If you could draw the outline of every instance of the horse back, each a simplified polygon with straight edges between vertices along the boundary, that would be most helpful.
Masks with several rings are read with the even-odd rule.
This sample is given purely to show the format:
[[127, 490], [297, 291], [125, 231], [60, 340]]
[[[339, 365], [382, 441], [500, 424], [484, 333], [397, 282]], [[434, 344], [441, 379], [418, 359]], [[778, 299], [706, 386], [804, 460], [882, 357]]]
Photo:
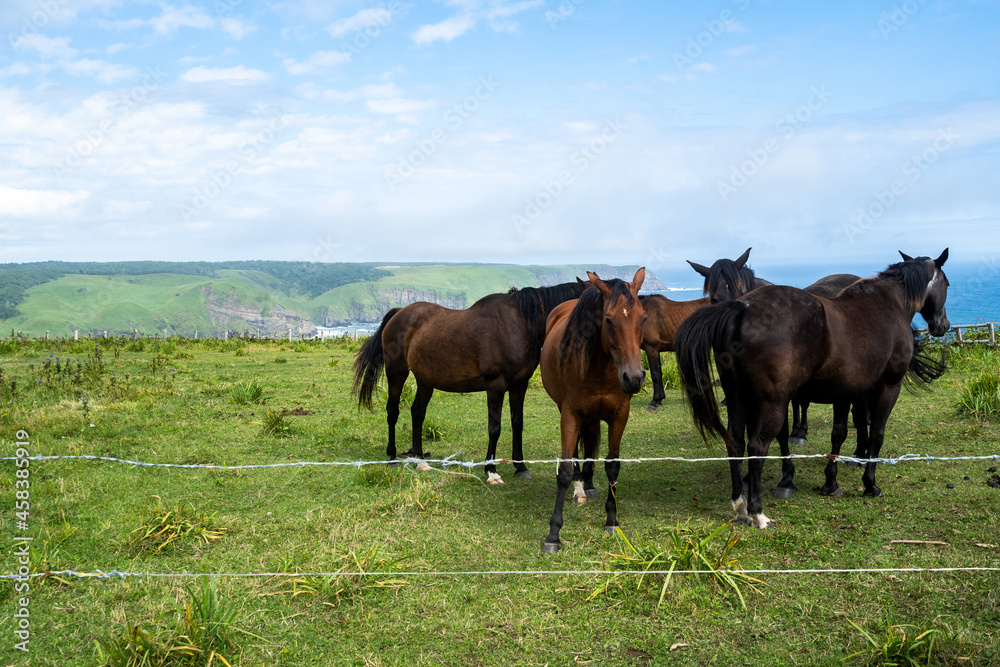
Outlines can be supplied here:
[[648, 318], [643, 326], [643, 336], [642, 347], [658, 351], [674, 351], [674, 340], [677, 328], [684, 319], [697, 309], [711, 304], [711, 299], [707, 297], [686, 301], [675, 301], [660, 295], [644, 295], [639, 298]]

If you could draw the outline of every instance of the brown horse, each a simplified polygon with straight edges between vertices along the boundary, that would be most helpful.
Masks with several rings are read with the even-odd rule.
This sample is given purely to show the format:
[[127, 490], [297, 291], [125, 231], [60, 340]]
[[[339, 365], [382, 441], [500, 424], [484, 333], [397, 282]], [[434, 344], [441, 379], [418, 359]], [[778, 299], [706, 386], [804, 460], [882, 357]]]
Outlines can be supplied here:
[[661, 352], [674, 350], [674, 338], [675, 332], [681, 321], [696, 309], [711, 303], [708, 297], [686, 301], [674, 301], [658, 294], [651, 294], [638, 297], [648, 318], [643, 330], [642, 350], [646, 353], [653, 387], [653, 397], [646, 410], [655, 411], [661, 405], [665, 395], [660, 357]]
[[[835, 421], [846, 421], [847, 407], [851, 401], [866, 400], [870, 415], [869, 458], [877, 458], [884, 440], [886, 424], [902, 385], [916, 358], [911, 321], [919, 311], [933, 336], [943, 336], [950, 327], [945, 309], [948, 281], [941, 268], [949, 255], [947, 249], [936, 259], [903, 255], [904, 261], [888, 267], [872, 279], [859, 280], [832, 298], [817, 297], [797, 288], [774, 286], [758, 289], [736, 300], [697, 310], [678, 329], [676, 341], [678, 364], [694, 419], [703, 436], [713, 431], [724, 439], [730, 454], [732, 501], [737, 520], [766, 529], [772, 521], [762, 513], [761, 474], [763, 459], [751, 458], [746, 481], [741, 477], [744, 448], [751, 457], [766, 456], [772, 439], [787, 427], [788, 404], [792, 396], [811, 401], [835, 404]], [[713, 349], [728, 407], [729, 428], [722, 425], [712, 386], [712, 358]], [[864, 495], [872, 498], [883, 494], [875, 482], [876, 463], [868, 462], [863, 475]], [[826, 468], [826, 489], [836, 488], [836, 461], [831, 459]], [[846, 429], [834, 437], [834, 456], [846, 435]]]
[[486, 392], [488, 408], [488, 443], [486, 474], [490, 484], [504, 483], [493, 462], [500, 433], [504, 394], [509, 392], [512, 435], [512, 457], [518, 477], [530, 479], [531, 475], [524, 463], [522, 443], [524, 397], [537, 363], [544, 338], [546, 317], [556, 305], [579, 296], [588, 285], [579, 281], [547, 287], [512, 289], [507, 293], [487, 295], [465, 310], [452, 310], [433, 303], [420, 302], [387, 312], [378, 330], [361, 346], [354, 363], [354, 391], [358, 396], [360, 405], [371, 409], [373, 396], [384, 367], [388, 383], [387, 411], [388, 433], [387, 457], [391, 461], [396, 460], [395, 427], [398, 419], [400, 395], [411, 370], [418, 386], [411, 406], [412, 426], [412, 448], [408, 454], [423, 458], [422, 428], [427, 406], [435, 389], [453, 392]]
[[[541, 372], [544, 388], [560, 409], [561, 459], [558, 470], [555, 508], [550, 521], [550, 531], [543, 543], [543, 552], [553, 553], [559, 550], [564, 500], [574, 474], [573, 458], [579, 443], [583, 443], [584, 459], [595, 459], [600, 439], [600, 421], [608, 423], [608, 451], [605, 466], [609, 487], [605, 507], [607, 514], [605, 530], [611, 531], [618, 525], [616, 485], [620, 467], [618, 459], [621, 440], [629, 415], [631, 396], [640, 389], [645, 379], [640, 350], [645, 313], [637, 294], [644, 279], [644, 268], [639, 268], [630, 284], [616, 279], [603, 281], [596, 274], [588, 272], [592, 286], [579, 299], [556, 306], [549, 317], [541, 358]], [[592, 485], [593, 463], [588, 461], [583, 467], [583, 481], [576, 480], [576, 496], [583, 495], [585, 485]]]

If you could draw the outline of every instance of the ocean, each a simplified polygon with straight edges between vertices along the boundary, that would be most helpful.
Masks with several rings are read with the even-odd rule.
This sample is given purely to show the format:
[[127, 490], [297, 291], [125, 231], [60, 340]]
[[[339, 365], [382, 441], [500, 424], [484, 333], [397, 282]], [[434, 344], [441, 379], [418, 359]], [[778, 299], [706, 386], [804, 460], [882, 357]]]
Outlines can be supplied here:
[[[1000, 259], [975, 264], [946, 262], [944, 269], [949, 281], [949, 287], [946, 308], [951, 325], [968, 325], [986, 322], [1000, 322]], [[789, 266], [755, 271], [758, 276], [774, 283], [805, 287], [826, 275], [843, 272], [852, 273], [864, 277], [873, 276], [872, 268]], [[703, 279], [689, 268], [690, 277], [684, 273], [656, 274], [669, 289], [660, 293], [674, 300], [686, 300], [700, 297]], [[927, 327], [919, 313], [912, 322], [917, 329]]]

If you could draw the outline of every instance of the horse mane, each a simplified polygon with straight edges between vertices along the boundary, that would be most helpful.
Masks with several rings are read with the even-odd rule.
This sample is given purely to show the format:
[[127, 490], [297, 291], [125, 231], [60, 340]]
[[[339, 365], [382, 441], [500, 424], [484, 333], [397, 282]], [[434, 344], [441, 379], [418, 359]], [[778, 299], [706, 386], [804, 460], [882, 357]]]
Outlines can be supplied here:
[[[582, 377], [590, 364], [591, 354], [601, 333], [604, 303], [603, 294], [595, 287], [589, 287], [584, 291], [570, 315], [559, 346], [560, 362], [565, 365], [571, 361], [572, 354], [577, 353], [578, 374]], [[610, 299], [614, 302], [624, 295], [628, 308], [636, 302], [628, 283], [619, 279], [609, 279], [604, 281], [611, 289]]]
[[531, 327], [544, 329], [545, 320], [549, 312], [560, 303], [579, 296], [583, 290], [582, 286], [576, 282], [569, 282], [551, 286], [535, 287], [512, 288], [506, 293], [513, 298], [515, 308], [520, 318]]
[[929, 257], [917, 257], [890, 265], [872, 279], [864, 280], [854, 284], [860, 289], [872, 288], [878, 281], [890, 281], [898, 284], [902, 288], [904, 304], [915, 312], [919, 311], [924, 301], [927, 291], [927, 286], [933, 277], [933, 273], [928, 267]]
[[745, 264], [737, 270], [735, 262], [728, 260], [715, 262], [710, 269], [704, 283], [703, 294], [708, 295], [716, 291], [724, 282], [739, 289], [740, 293], [744, 294], [754, 289], [755, 275], [754, 271]]
[[904, 379], [904, 386], [913, 394], [917, 388], [924, 387], [942, 376], [947, 371], [946, 351], [942, 348], [940, 357], [936, 359], [929, 354], [926, 348], [926, 340], [914, 329], [913, 334], [913, 350]]

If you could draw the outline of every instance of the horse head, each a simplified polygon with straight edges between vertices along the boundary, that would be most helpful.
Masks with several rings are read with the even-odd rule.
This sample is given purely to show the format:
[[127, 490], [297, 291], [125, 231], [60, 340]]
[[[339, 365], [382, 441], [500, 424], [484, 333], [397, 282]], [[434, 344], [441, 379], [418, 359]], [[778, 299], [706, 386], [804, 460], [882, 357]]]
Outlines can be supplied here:
[[712, 304], [736, 300], [754, 288], [755, 274], [746, 264], [751, 248], [748, 248], [742, 255], [735, 260], [723, 258], [715, 261], [710, 268], [700, 264], [686, 260], [701, 276], [705, 277], [704, 292], [710, 297]]
[[937, 259], [932, 260], [928, 257], [913, 258], [899, 251], [905, 262], [923, 262], [927, 269], [929, 276], [924, 293], [923, 299], [918, 311], [928, 324], [928, 329], [931, 335], [939, 337], [944, 335], [950, 328], [950, 323], [946, 313], [945, 305], [949, 281], [941, 268], [949, 256], [947, 247]]
[[618, 376], [622, 391], [628, 394], [635, 394], [640, 390], [645, 379], [645, 373], [641, 363], [642, 326], [647, 318], [638, 296], [638, 292], [644, 280], [644, 268], [639, 268], [631, 282], [615, 281], [612, 286], [600, 279], [597, 274], [588, 271], [588, 276], [592, 285], [600, 292], [603, 302], [603, 316], [601, 322], [601, 345], [612, 357], [618, 369]]

